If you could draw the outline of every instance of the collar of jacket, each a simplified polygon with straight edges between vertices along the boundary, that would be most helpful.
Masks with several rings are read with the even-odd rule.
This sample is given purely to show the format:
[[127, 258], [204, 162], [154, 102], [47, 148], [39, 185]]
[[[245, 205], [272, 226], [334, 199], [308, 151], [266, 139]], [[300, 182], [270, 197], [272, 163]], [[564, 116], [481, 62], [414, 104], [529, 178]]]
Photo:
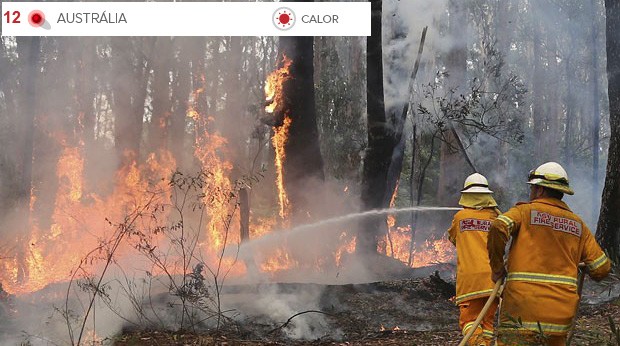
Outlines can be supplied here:
[[462, 193], [459, 201], [459, 205], [469, 208], [476, 209], [490, 208], [497, 207], [497, 204], [491, 194], [485, 193]]
[[540, 203], [555, 206], [565, 210], [572, 211], [571, 210], [566, 203], [556, 198], [545, 197], [543, 198], [538, 198], [531, 201], [530, 203]]

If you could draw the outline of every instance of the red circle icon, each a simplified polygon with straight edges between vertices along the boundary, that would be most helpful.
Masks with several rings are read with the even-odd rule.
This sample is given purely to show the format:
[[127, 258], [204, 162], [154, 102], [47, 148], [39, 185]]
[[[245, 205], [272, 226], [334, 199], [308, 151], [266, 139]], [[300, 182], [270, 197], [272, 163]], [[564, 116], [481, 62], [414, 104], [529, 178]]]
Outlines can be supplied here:
[[45, 16], [43, 12], [39, 10], [32, 10], [28, 16], [28, 21], [31, 26], [35, 27], [39, 27], [45, 23]]
[[289, 8], [285, 7], [281, 7], [275, 11], [272, 18], [274, 26], [281, 30], [288, 30], [294, 26], [296, 20], [294, 12]]
[[289, 23], [290, 19], [290, 18], [289, 14], [285, 13], [281, 14], [280, 14], [279, 18], [279, 22], [284, 25]]

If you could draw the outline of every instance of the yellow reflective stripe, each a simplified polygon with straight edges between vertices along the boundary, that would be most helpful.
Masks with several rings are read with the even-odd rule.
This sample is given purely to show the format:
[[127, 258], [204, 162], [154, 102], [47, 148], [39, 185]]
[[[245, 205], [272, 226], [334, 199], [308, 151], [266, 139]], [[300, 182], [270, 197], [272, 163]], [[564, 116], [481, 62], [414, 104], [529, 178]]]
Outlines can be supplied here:
[[539, 323], [541, 328], [543, 332], [557, 332], [555, 333], [568, 332], [571, 326], [570, 324], [566, 325], [538, 322], [522, 322], [523, 327], [528, 330], [539, 331]]
[[511, 231], [514, 225], [514, 221], [508, 217], [507, 217], [503, 215], [500, 215], [496, 218], [501, 221], [508, 226]]
[[577, 286], [577, 279], [572, 277], [560, 275], [544, 274], [539, 273], [523, 272], [512, 272], [507, 274], [507, 281], [523, 281], [532, 282], [553, 283], [570, 285]]
[[[539, 322], [521, 322], [521, 324], [516, 325], [504, 326], [500, 325], [499, 329], [503, 331], [508, 330], [524, 330], [524, 329], [536, 332], [538, 332], [542, 329], [543, 332], [565, 333], [569, 331], [572, 325], [565, 325], [549, 323]], [[540, 323], [540, 328], [538, 327]]]
[[492, 289], [486, 289], [488, 290], [483, 290], [469, 293], [461, 295], [456, 297], [456, 302], [457, 304], [469, 298], [476, 297], [474, 296], [479, 296], [490, 295], [490, 293], [494, 290]]
[[588, 268], [591, 270], [593, 270], [597, 269], [603, 265], [607, 260], [607, 258], [605, 254], [603, 253], [601, 256], [592, 262], [588, 264]]
[[462, 330], [462, 334], [465, 335], [466, 335], [468, 331], [472, 326], [474, 323], [474, 321], [471, 322], [467, 323], [466, 323], [463, 328]]
[[494, 335], [492, 330], [487, 330], [483, 329], [483, 336], [489, 337], [493, 337]]

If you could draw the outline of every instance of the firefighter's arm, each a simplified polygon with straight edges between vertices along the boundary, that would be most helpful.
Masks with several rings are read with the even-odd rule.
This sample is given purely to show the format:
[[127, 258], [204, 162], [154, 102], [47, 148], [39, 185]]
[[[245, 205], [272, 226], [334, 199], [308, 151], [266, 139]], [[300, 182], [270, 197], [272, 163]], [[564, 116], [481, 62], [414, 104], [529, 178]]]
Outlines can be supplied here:
[[489, 259], [492, 272], [492, 278], [494, 282], [505, 276], [504, 257], [506, 244], [512, 235], [518, 228], [517, 222], [513, 219], [519, 219], [510, 215], [513, 214], [518, 215], [518, 213], [514, 213], [512, 208], [508, 213], [500, 215], [492, 222], [488, 236], [487, 247], [489, 254]]
[[452, 221], [451, 227], [448, 230], [448, 235], [450, 242], [454, 245], [456, 245], [456, 239], [458, 231], [458, 222], [456, 219], [456, 217], [454, 217]]
[[611, 268], [611, 263], [601, 248], [596, 241], [589, 229], [585, 227], [583, 234], [585, 238], [584, 250], [582, 256], [581, 261], [586, 264], [590, 277], [595, 280], [599, 281], [606, 277], [609, 273]]

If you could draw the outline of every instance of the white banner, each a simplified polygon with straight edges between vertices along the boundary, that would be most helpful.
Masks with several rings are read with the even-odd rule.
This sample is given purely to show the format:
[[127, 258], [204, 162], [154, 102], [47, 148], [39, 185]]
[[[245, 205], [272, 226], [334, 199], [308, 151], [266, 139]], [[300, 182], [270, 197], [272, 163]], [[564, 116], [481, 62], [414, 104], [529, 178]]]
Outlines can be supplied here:
[[371, 36], [371, 9], [369, 2], [312, 2], [300, 3], [278, 2], [22, 2], [1, 2], [2, 19], [2, 36]]

